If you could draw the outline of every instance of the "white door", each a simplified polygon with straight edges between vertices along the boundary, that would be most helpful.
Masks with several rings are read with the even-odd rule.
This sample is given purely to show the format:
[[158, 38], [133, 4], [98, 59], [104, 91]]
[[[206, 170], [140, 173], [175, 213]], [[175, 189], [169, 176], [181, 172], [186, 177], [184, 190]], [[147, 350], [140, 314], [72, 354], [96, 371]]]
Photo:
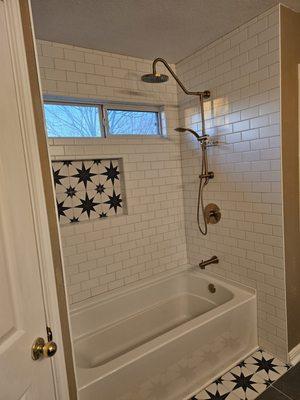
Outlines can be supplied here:
[[11, 37], [13, 32], [9, 26], [9, 17], [8, 12], [13, 8], [5, 6], [7, 2], [14, 3], [14, 7], [18, 7], [18, 2], [10, 0], [4, 2], [0, 0], [0, 400], [53, 400], [58, 399], [54, 376], [54, 369], [50, 358], [45, 357], [34, 362], [31, 356], [31, 348], [34, 340], [38, 337], [43, 337], [46, 341], [46, 318], [40, 269], [40, 261], [35, 215], [30, 187], [29, 169], [24, 140], [22, 114], [20, 107], [20, 94], [18, 90], [18, 83], [13, 55], [15, 50], [12, 45]]

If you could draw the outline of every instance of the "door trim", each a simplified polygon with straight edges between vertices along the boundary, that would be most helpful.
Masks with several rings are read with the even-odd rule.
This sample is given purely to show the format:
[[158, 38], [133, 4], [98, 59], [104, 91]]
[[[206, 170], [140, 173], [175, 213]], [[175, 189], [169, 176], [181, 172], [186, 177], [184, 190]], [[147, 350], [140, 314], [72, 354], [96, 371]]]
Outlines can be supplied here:
[[24, 153], [29, 181], [29, 186], [31, 197], [31, 205], [33, 209], [35, 234], [40, 266], [40, 275], [43, 291], [45, 313], [47, 324], [51, 327], [59, 349], [56, 355], [51, 360], [56, 396], [58, 400], [77, 400], [77, 393], [73, 355], [69, 326], [69, 321], [65, 290], [60, 241], [58, 229], [58, 223], [56, 214], [49, 158], [43, 120], [43, 111], [36, 59], [35, 44], [33, 37], [31, 10], [28, 0], [3, 0], [12, 60], [15, 86], [16, 88]]

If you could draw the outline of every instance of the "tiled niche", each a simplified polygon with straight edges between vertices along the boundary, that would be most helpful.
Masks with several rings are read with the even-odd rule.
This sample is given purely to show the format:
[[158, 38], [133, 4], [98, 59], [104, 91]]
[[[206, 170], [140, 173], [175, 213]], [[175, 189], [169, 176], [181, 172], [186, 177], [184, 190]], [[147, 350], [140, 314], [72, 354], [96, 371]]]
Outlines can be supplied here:
[[124, 214], [124, 196], [121, 168], [121, 159], [89, 159], [87, 160], [68, 160], [52, 161], [53, 176], [56, 194], [57, 211], [60, 223], [65, 224], [74, 223]]

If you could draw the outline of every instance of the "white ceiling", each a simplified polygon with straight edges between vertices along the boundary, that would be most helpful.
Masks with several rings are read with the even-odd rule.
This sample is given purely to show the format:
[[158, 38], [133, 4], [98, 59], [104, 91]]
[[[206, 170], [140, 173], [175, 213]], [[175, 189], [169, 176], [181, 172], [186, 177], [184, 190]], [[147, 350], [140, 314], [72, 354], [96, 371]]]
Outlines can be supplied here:
[[[166, 58], [169, 62], [174, 63], [189, 55], [280, 2], [279, 0], [31, 0], [37, 38], [84, 47], [149, 59], [159, 56]], [[285, 4], [300, 12], [300, 0], [282, 0]]]

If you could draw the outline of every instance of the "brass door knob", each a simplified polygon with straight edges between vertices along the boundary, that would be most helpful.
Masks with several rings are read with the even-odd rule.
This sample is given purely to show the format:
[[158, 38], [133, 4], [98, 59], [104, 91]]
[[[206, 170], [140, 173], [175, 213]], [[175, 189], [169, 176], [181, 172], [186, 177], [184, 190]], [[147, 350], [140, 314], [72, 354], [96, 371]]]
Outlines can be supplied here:
[[32, 346], [31, 353], [32, 358], [33, 360], [37, 360], [43, 357], [48, 357], [46, 358], [52, 357], [56, 354], [57, 350], [57, 346], [55, 342], [52, 339], [52, 334], [51, 330], [48, 326], [47, 329], [47, 334], [48, 342], [45, 342], [44, 338], [39, 337], [35, 340]]
[[52, 357], [56, 354], [57, 350], [57, 346], [55, 342], [52, 341], [47, 343], [43, 346], [43, 355], [46, 357]]
[[56, 343], [52, 341], [51, 342], [47, 342], [42, 338], [40, 337], [35, 340], [33, 344], [31, 353], [32, 357], [33, 360], [37, 360], [43, 357], [51, 357], [55, 355], [57, 351], [57, 347]]

